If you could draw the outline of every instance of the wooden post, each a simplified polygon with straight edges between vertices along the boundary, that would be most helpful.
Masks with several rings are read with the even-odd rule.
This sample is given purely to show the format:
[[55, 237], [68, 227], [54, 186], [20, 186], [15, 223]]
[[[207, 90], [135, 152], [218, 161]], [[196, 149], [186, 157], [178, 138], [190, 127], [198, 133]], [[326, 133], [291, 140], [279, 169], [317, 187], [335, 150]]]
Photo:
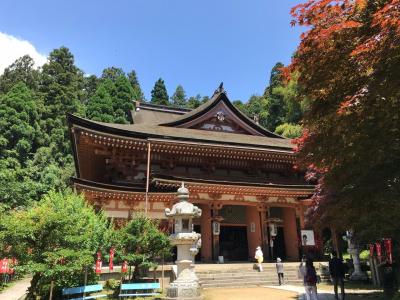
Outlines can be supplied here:
[[148, 141], [148, 145], [147, 162], [147, 171], [146, 184], [145, 201], [145, 213], [146, 217], [148, 213], [148, 199], [149, 185], [150, 167], [150, 162], [151, 150], [151, 146], [150, 141]]
[[161, 287], [161, 291], [163, 294], [164, 288], [164, 255], [162, 255], [162, 267], [161, 265], [162, 269]]
[[53, 296], [54, 281], [55, 280], [51, 280], [50, 292], [49, 299], [50, 300], [52, 300]]

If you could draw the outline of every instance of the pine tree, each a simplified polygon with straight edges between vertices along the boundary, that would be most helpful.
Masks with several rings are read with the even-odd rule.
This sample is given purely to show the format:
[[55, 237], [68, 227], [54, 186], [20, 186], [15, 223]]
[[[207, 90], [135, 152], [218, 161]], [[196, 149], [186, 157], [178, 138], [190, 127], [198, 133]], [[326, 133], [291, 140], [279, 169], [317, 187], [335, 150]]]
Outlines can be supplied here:
[[134, 92], [133, 96], [133, 100], [136, 101], [144, 101], [144, 95], [142, 91], [135, 71], [136, 70], [132, 70], [131, 72], [127, 74], [129, 81], [132, 87]]
[[156, 82], [154, 87], [152, 91], [151, 92], [151, 103], [155, 104], [164, 105], [168, 105], [169, 103], [169, 97], [165, 86], [164, 79], [163, 81], [160, 77]]
[[39, 83], [39, 71], [34, 68], [34, 61], [29, 55], [25, 55], [15, 61], [15, 62], [5, 69], [3, 73], [0, 77], [0, 94], [4, 94], [8, 92], [13, 86], [19, 82], [24, 82], [27, 87], [32, 90], [36, 91], [38, 87]]
[[195, 95], [197, 96], [192, 96], [188, 99], [187, 104], [186, 106], [191, 109], [194, 109], [198, 107], [202, 104], [201, 102], [201, 98], [200, 94]]
[[0, 158], [3, 159], [12, 158], [17, 159], [20, 163], [24, 165], [30, 154], [35, 151], [38, 146], [40, 133], [39, 122], [40, 117], [34, 95], [23, 82], [19, 82], [11, 88], [11, 90], [5, 95], [0, 98], [0, 120], [1, 124], [0, 129]]
[[115, 96], [113, 100], [114, 122], [123, 124], [130, 123], [131, 120], [130, 113], [133, 108], [133, 98], [134, 92], [132, 87], [128, 79], [124, 75], [117, 78], [115, 85]]
[[121, 76], [125, 76], [125, 72], [120, 68], [114, 67], [110, 67], [103, 70], [101, 78], [104, 79], [109, 79], [113, 81], [114, 82]]
[[283, 84], [282, 68], [284, 65], [278, 61], [272, 69], [270, 77], [269, 86], [265, 90], [263, 98], [268, 100], [268, 106], [267, 110], [268, 114], [268, 117], [264, 125], [268, 130], [274, 131], [276, 127], [284, 122], [284, 118], [286, 114], [286, 108], [285, 103], [283, 99], [283, 96], [274, 92], [274, 88], [275, 88]]
[[182, 86], [180, 85], [178, 85], [175, 91], [175, 92], [171, 98], [172, 102], [172, 105], [178, 107], [185, 107], [186, 105], [186, 95], [184, 90]]
[[114, 86], [110, 79], [106, 79], [98, 86], [93, 96], [88, 100], [86, 114], [88, 118], [97, 121], [106, 122], [110, 122], [108, 123], [114, 122], [113, 97], [110, 94], [110, 86]]
[[71, 154], [71, 150], [65, 115], [67, 113], [84, 116], [84, 106], [82, 103], [84, 94], [83, 89], [83, 74], [74, 64], [74, 57], [67, 47], [62, 47], [52, 51], [49, 56], [48, 61], [43, 67], [42, 76], [42, 80], [40, 90], [44, 97], [44, 103], [43, 118], [41, 124], [42, 129], [46, 135], [46, 144], [54, 143], [57, 149], [55, 154], [60, 161], [64, 161], [65, 156]]

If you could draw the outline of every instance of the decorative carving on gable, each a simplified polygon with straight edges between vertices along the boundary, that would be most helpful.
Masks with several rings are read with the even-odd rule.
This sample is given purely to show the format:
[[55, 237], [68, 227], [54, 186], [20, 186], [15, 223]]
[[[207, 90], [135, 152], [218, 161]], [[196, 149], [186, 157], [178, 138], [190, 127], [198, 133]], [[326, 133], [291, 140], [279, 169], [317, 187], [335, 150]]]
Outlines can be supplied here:
[[230, 108], [222, 101], [206, 113], [184, 124], [177, 126], [179, 127], [196, 129], [213, 131], [217, 131], [233, 133], [242, 134], [255, 135], [259, 136], [263, 134], [261, 134], [253, 128], [247, 124]]

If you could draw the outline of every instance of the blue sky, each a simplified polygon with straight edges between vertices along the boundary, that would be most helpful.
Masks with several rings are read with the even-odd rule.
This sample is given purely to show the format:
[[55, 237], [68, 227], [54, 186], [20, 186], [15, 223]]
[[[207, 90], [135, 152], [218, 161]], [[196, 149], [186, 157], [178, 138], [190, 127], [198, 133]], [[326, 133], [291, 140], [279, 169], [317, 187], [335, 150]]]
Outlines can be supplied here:
[[[197, 94], [210, 95], [222, 80], [231, 100], [239, 99], [246, 101], [253, 94], [261, 94], [266, 86], [271, 68], [279, 61], [288, 63], [299, 41], [300, 29], [290, 26], [290, 8], [301, 0], [263, 0], [219, 0], [215, 1], [173, 0], [136, 0], [94, 1], [90, 0], [44, 1], [1, 0], [0, 5], [0, 32], [28, 41], [42, 54], [47, 54], [53, 49], [63, 45], [69, 47], [75, 57], [77, 66], [87, 73], [99, 75], [105, 67], [113, 66], [122, 67], [125, 71], [136, 70], [146, 97], [150, 99], [150, 92], [158, 77], [164, 78], [170, 97], [178, 84], [182, 84], [188, 96]], [[0, 57], [5, 48], [0, 46]]]

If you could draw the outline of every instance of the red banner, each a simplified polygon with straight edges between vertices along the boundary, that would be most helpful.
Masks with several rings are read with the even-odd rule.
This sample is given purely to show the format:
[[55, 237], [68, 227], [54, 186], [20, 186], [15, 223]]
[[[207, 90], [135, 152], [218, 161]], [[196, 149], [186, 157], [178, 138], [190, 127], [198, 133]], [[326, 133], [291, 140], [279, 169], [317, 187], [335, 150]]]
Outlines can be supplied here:
[[3, 274], [8, 273], [9, 271], [9, 263], [8, 258], [3, 258], [5, 259], [0, 260], [0, 273]]
[[101, 272], [102, 266], [102, 262], [101, 260], [97, 260], [96, 263], [96, 268], [95, 270], [96, 274], [100, 274]]
[[374, 252], [374, 244], [370, 244], [369, 246], [370, 254], [370, 258], [373, 258]]
[[375, 242], [376, 250], [378, 258], [381, 258], [382, 255], [381, 246], [380, 242], [376, 243]]
[[384, 243], [385, 251], [387, 259], [390, 264], [392, 263], [392, 243], [391, 239], [384, 239]]
[[101, 260], [101, 252], [100, 249], [97, 253], [97, 260]]
[[126, 260], [125, 260], [122, 265], [121, 270], [122, 273], [126, 273], [128, 268], [128, 264]]
[[111, 248], [110, 250], [109, 265], [109, 271], [113, 271], [113, 261], [115, 252], [114, 248]]

